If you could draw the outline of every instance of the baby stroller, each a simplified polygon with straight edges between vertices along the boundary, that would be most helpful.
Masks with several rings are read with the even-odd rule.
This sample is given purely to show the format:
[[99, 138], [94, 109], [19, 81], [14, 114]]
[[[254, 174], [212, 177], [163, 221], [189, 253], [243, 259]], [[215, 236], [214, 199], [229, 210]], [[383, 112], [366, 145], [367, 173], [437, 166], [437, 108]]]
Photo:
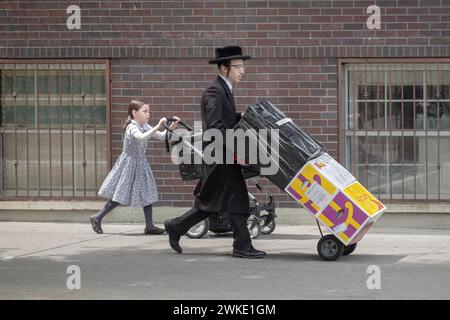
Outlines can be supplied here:
[[[247, 224], [251, 238], [254, 239], [263, 234], [270, 234], [275, 230], [276, 224], [275, 203], [272, 194], [266, 190], [256, 179], [261, 174], [258, 168], [250, 166], [242, 166], [244, 178], [249, 180], [254, 183], [258, 190], [266, 194], [266, 202], [261, 202], [249, 192], [250, 203], [249, 216]], [[203, 153], [194, 146], [194, 140], [202, 135], [202, 130], [195, 130], [182, 120], [178, 123], [187, 130], [182, 133], [173, 132], [168, 126], [176, 120], [169, 118], [165, 127], [167, 131], [165, 139], [166, 149], [169, 153], [177, 145], [181, 143], [189, 148], [191, 163], [185, 163], [181, 162], [179, 165], [180, 174], [183, 181], [191, 181], [201, 178], [201, 164], [195, 164], [194, 159], [195, 155], [203, 159]], [[213, 213], [206, 219], [192, 227], [186, 234], [189, 238], [202, 238], [209, 231], [219, 234], [227, 233], [232, 231], [231, 225], [229, 221], [227, 213]], [[178, 155], [183, 156], [182, 152]]]

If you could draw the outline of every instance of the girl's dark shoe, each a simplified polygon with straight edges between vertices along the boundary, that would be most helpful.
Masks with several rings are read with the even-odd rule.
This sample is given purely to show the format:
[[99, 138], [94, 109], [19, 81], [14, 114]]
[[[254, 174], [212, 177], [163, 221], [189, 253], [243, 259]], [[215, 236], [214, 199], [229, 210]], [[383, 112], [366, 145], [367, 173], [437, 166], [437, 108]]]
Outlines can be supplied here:
[[158, 235], [163, 233], [167, 230], [157, 227], [158, 226], [153, 226], [153, 227], [149, 229], [146, 227], [144, 230], [144, 234], [149, 235]]
[[90, 217], [90, 222], [92, 227], [95, 232], [99, 234], [103, 234], [103, 231], [101, 227], [101, 224], [97, 219], [95, 215], [94, 215]]

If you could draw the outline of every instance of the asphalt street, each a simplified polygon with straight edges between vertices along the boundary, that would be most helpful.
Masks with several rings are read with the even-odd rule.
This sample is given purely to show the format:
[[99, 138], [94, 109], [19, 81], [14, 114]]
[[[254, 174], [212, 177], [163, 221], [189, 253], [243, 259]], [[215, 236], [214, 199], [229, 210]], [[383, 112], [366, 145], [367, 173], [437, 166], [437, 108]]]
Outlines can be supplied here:
[[142, 225], [132, 224], [103, 224], [104, 234], [100, 235], [94, 233], [89, 224], [72, 223], [0, 222], [0, 299], [221, 299], [248, 299], [252, 300], [267, 299], [450, 299], [450, 231], [435, 229], [399, 229], [374, 227], [361, 241], [354, 253], [333, 262], [324, 261], [318, 256], [316, 246], [320, 237], [317, 227], [278, 225], [273, 234], [261, 236], [253, 242], [256, 248], [267, 251], [268, 255], [265, 259], [251, 260], [232, 257], [231, 252], [232, 236], [208, 234], [204, 239], [190, 239], [183, 236], [181, 244], [185, 252], [180, 255], [173, 252], [168, 245], [168, 235], [144, 235]]

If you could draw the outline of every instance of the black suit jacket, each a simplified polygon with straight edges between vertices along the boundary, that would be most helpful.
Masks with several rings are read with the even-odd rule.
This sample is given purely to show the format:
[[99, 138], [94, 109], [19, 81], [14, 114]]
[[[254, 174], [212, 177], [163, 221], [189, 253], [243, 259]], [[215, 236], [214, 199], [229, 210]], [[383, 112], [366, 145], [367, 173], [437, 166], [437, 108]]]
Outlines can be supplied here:
[[[244, 214], [248, 214], [249, 208], [249, 202], [248, 193], [245, 181], [242, 174], [241, 166], [237, 164], [208, 164], [202, 163], [202, 177], [195, 188], [194, 193], [196, 197], [194, 206], [198, 209], [211, 212], [224, 212]], [[216, 80], [204, 92], [201, 99], [201, 106], [202, 126], [204, 131], [213, 128], [220, 130], [223, 135], [225, 144], [225, 134], [227, 129], [233, 129], [242, 116], [236, 112], [235, 102], [233, 96], [224, 80], [219, 75]]]
[[214, 128], [221, 130], [224, 134], [226, 129], [232, 129], [240, 119], [241, 114], [236, 112], [235, 102], [232, 94], [228, 86], [222, 78], [218, 76], [211, 86], [204, 91], [201, 101], [201, 113], [203, 124], [203, 130]]

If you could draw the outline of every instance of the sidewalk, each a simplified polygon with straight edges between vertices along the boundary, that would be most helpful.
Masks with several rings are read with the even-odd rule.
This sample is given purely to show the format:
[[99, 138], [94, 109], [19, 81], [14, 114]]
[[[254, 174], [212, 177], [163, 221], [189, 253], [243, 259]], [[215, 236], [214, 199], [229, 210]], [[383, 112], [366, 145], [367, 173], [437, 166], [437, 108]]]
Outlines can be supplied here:
[[[87, 223], [0, 222], [0, 299], [243, 299], [450, 299], [450, 233], [445, 229], [385, 228], [376, 224], [361, 241], [353, 254], [345, 256], [334, 262], [326, 262], [317, 255], [316, 246], [320, 236], [315, 225], [290, 226], [279, 224], [272, 235], [263, 235], [254, 241], [254, 247], [267, 251], [268, 255], [265, 259], [257, 260], [238, 259], [231, 256], [232, 235], [210, 235], [202, 239], [190, 239], [183, 237], [181, 242], [184, 252], [181, 256], [173, 252], [168, 245], [167, 235], [144, 236], [142, 224], [116, 224], [105, 222], [103, 226], [105, 234], [95, 234]], [[69, 290], [72, 272], [69, 266], [79, 268], [80, 289]], [[370, 278], [378, 267], [380, 289], [370, 288]]]
[[[51, 204], [51, 202], [39, 208], [39, 203], [35, 203], [28, 209], [23, 205], [10, 205], [0, 202], [0, 221], [32, 222], [85, 223], [89, 220], [89, 216], [99, 210], [105, 204], [102, 202], [94, 202], [87, 204], [81, 205], [82, 203], [70, 206], [71, 210], [67, 209], [65, 204], [59, 205], [55, 205], [53, 210], [47, 209]], [[395, 228], [442, 229], [446, 229], [450, 230], [450, 205], [444, 206], [420, 206], [416, 205], [410, 208], [406, 205], [401, 207], [388, 205], [388, 212], [384, 213], [376, 224], [378, 227]], [[276, 222], [280, 225], [316, 225], [316, 220], [304, 209], [299, 207], [297, 208], [276, 208], [277, 217]], [[120, 223], [125, 224], [129, 223], [144, 224], [144, 217], [142, 209], [133, 209], [120, 206], [106, 216], [105, 223]], [[161, 224], [164, 220], [179, 216], [191, 208], [171, 207], [155, 206], [153, 212], [154, 221]]]

